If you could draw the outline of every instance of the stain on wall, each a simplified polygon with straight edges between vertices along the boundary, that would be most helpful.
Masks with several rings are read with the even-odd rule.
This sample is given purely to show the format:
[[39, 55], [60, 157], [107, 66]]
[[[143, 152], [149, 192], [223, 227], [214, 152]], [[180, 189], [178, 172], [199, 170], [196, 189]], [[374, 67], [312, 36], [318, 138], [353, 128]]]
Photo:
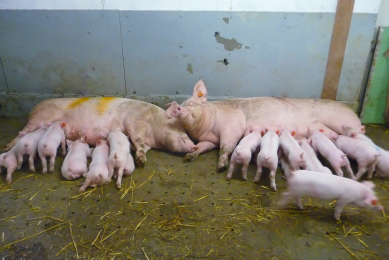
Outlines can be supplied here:
[[186, 70], [191, 74], [193, 74], [193, 69], [191, 63], [188, 63], [187, 66]]
[[215, 37], [217, 42], [218, 43], [223, 45], [225, 50], [230, 51], [234, 51], [236, 48], [237, 50], [242, 48], [243, 44], [239, 42], [234, 38], [230, 39], [225, 38], [221, 36], [221, 33], [220, 33]]

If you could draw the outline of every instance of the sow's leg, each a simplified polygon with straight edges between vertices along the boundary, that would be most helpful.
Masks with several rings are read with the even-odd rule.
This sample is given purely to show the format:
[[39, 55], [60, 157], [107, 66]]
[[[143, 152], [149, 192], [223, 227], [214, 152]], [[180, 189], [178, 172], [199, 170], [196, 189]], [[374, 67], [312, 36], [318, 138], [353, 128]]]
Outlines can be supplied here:
[[135, 156], [135, 163], [136, 167], [141, 168], [143, 168], [146, 161], [146, 154], [151, 148], [150, 146], [145, 143], [148, 126], [149, 122], [142, 122], [138, 121], [136, 125], [134, 124], [129, 124], [125, 125], [125, 128], [134, 147], [136, 151]]

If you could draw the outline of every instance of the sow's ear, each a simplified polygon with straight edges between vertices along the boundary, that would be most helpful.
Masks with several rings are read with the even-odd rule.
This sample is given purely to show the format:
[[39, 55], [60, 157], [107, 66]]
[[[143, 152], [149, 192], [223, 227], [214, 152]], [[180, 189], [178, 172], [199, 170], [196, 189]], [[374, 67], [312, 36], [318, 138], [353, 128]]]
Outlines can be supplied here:
[[207, 100], [207, 90], [204, 84], [203, 80], [199, 80], [196, 84], [194, 88], [194, 89], [192, 97], [195, 100], [197, 100], [203, 103], [205, 103]]

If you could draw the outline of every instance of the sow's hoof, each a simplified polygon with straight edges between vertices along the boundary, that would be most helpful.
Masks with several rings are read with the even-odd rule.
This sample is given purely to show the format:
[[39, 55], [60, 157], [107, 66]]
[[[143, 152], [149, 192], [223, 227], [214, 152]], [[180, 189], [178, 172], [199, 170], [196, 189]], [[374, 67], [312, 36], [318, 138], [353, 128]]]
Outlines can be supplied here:
[[144, 168], [144, 165], [146, 161], [146, 157], [144, 152], [142, 151], [137, 151], [135, 155], [136, 159], [135, 160], [135, 164], [137, 168]]
[[199, 154], [195, 152], [191, 153], [186, 154], [185, 158], [184, 156], [184, 161], [187, 162], [192, 162], [196, 160], [198, 158]]
[[222, 156], [219, 160], [219, 162], [217, 168], [217, 172], [222, 172], [226, 170], [228, 166], [228, 159], [222, 158]]
[[217, 172], [222, 172], [226, 170], [227, 169], [227, 165], [218, 165], [217, 170]]

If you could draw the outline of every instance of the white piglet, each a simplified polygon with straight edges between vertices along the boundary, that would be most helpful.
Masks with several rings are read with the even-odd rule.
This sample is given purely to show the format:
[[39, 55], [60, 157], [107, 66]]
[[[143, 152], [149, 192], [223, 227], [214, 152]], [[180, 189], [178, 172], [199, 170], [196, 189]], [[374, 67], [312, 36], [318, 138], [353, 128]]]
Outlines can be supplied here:
[[[291, 169], [292, 170], [297, 170], [300, 168], [305, 169], [306, 167], [306, 163], [304, 157], [304, 152], [296, 140], [288, 130], [283, 130], [279, 138], [280, 138], [280, 145], [282, 149], [282, 151], [288, 162]], [[293, 134], [294, 136], [294, 132], [292, 132]]]
[[121, 181], [123, 174], [124, 169], [127, 163], [128, 155], [130, 152], [130, 144], [128, 138], [124, 134], [120, 128], [119, 128], [110, 132], [107, 139], [110, 147], [110, 150], [108, 162], [109, 176], [109, 181], [113, 175], [115, 170], [117, 170], [117, 180], [116, 185], [119, 190], [121, 187]]
[[37, 152], [38, 143], [47, 130], [48, 124], [45, 125], [32, 133], [27, 134], [21, 133], [19, 134], [23, 135], [17, 143], [16, 146], [17, 146], [15, 152], [16, 150], [18, 164], [18, 168], [20, 169], [23, 162], [23, 156], [28, 154], [29, 158], [28, 157], [30, 171], [35, 172], [35, 169], [34, 162]]
[[358, 165], [358, 172], [355, 177], [357, 181], [367, 170], [368, 172], [367, 178], [371, 179], [377, 163], [378, 158], [380, 154], [373, 146], [365, 141], [357, 139], [342, 135], [340, 135], [335, 142], [336, 146], [345, 153], [351, 158], [357, 161]]
[[96, 142], [96, 146], [93, 151], [91, 156], [92, 160], [89, 166], [89, 171], [84, 175], [85, 181], [79, 190], [80, 193], [85, 191], [86, 188], [90, 186], [91, 187], [101, 186], [109, 182], [108, 160], [109, 152], [109, 146], [107, 140], [100, 140]]
[[325, 173], [330, 174], [332, 174], [331, 170], [328, 168], [322, 165], [322, 164], [318, 158], [315, 151], [314, 150], [308, 142], [307, 138], [303, 138], [299, 140], [299, 143], [304, 152], [304, 156], [306, 163], [307, 168], [305, 169], [312, 171]]
[[370, 144], [378, 151], [380, 155], [378, 158], [377, 163], [375, 167], [376, 173], [381, 177], [389, 177], [389, 151], [387, 151], [376, 145], [374, 143], [370, 138], [363, 134], [364, 132], [364, 128], [361, 128], [361, 130], [355, 129], [351, 127], [342, 126], [342, 129], [345, 135], [357, 139], [362, 140], [369, 143]]
[[50, 166], [49, 171], [52, 172], [54, 171], [55, 162], [58, 146], [61, 145], [62, 155], [66, 155], [66, 145], [65, 136], [64, 132], [63, 127], [65, 127], [65, 123], [61, 123], [58, 121], [51, 124], [46, 131], [40, 140], [38, 144], [38, 153], [42, 163], [42, 172], [47, 174], [47, 157], [50, 157]]
[[12, 175], [15, 170], [20, 170], [20, 167], [22, 166], [18, 166], [17, 159], [16, 151], [16, 147], [15, 145], [12, 149], [5, 153], [1, 154], [0, 155], [0, 174], [1, 172], [1, 167], [5, 167], [7, 169], [7, 173], [6, 180], [7, 184], [11, 184], [12, 182]]
[[262, 168], [265, 167], [270, 169], [270, 187], [276, 192], [275, 174], [278, 166], [278, 153], [277, 155], [279, 144], [279, 137], [278, 135], [279, 131], [269, 130], [264, 135], [261, 140], [260, 151], [257, 157], [257, 168], [256, 175], [253, 182], [258, 182], [261, 176], [262, 172]]
[[333, 142], [320, 131], [314, 130], [310, 137], [312, 143], [311, 144], [314, 150], [318, 152], [329, 161], [337, 175], [343, 177], [343, 172], [341, 168], [344, 166], [349, 174], [350, 178], [355, 180], [355, 177], [351, 168], [347, 155], [337, 148]]
[[[123, 172], [123, 176], [130, 176], [134, 170], [135, 168], [134, 160], [130, 152], [127, 157], [126, 165]], [[117, 179], [118, 177], [118, 173], [119, 172], [115, 171], [113, 177], [113, 178]], [[119, 181], [121, 184], [121, 179]]]
[[234, 150], [233, 154], [232, 154], [230, 162], [229, 169], [226, 179], [230, 180], [236, 164], [242, 164], [242, 176], [244, 180], [247, 180], [247, 172], [248, 168], [252, 155], [260, 144], [261, 140], [261, 130], [255, 130], [250, 133], [243, 138], [241, 140]]
[[61, 168], [61, 172], [64, 178], [68, 180], [74, 180], [82, 176], [87, 173], [88, 169], [87, 162], [87, 158], [91, 156], [91, 150], [88, 144], [86, 143], [84, 137], [81, 138], [74, 141], [66, 140], [68, 147], [68, 152], [64, 160]]
[[287, 182], [288, 191], [283, 194], [279, 204], [281, 206], [285, 206], [290, 199], [294, 198], [298, 207], [303, 210], [303, 207], [301, 197], [306, 195], [325, 200], [337, 200], [334, 216], [336, 220], [340, 220], [340, 216], [345, 206], [352, 203], [358, 206], [371, 209], [382, 210], [383, 208], [379, 203], [377, 198], [373, 190], [374, 184], [368, 180], [361, 183], [350, 179], [328, 174], [303, 170], [297, 170], [299, 171], [292, 172]]

